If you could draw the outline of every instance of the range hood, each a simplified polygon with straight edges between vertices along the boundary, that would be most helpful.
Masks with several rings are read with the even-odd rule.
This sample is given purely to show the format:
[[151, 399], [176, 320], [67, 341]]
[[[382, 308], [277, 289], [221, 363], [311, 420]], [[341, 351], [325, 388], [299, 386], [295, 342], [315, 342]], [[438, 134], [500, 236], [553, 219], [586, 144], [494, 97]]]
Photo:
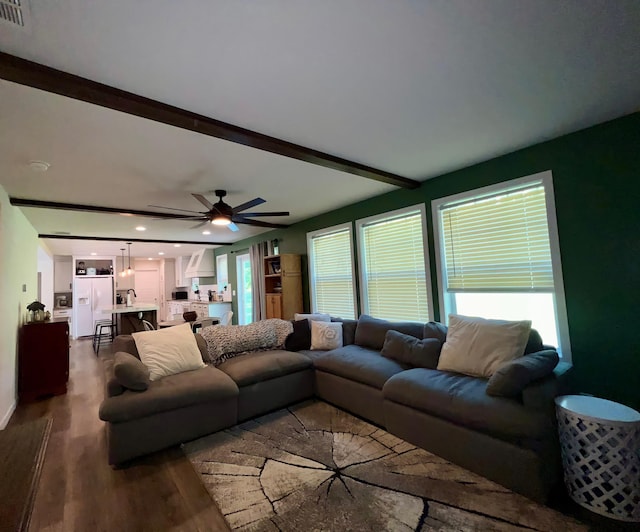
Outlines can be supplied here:
[[214, 253], [212, 249], [207, 249], [203, 248], [203, 249], [198, 250], [192, 254], [184, 274], [187, 278], [210, 277], [215, 276], [215, 268]]

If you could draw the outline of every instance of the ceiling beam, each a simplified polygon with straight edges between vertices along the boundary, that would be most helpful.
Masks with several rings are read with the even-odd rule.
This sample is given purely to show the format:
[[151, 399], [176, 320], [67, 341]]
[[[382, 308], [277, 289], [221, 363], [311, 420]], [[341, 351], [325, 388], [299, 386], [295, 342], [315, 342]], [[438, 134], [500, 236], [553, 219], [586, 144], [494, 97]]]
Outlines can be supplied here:
[[93, 236], [61, 235], [57, 234], [39, 234], [38, 238], [49, 239], [76, 240], [103, 241], [120, 242], [153, 243], [180, 244], [210, 245], [223, 246], [230, 246], [234, 243], [213, 242], [207, 241], [172, 240], [160, 240], [136, 238], [101, 237]]
[[128, 209], [98, 206], [83, 204], [77, 204], [48, 201], [22, 198], [10, 197], [10, 204], [17, 207], [25, 207], [55, 209], [69, 211], [88, 212], [112, 214], [119, 214], [125, 216], [139, 216], [156, 218], [192, 220], [194, 215], [186, 215], [142, 210]]
[[421, 183], [411, 179], [269, 136], [150, 99], [40, 64], [8, 54], [0, 52], [0, 78], [13, 82], [162, 123], [306, 162], [404, 188], [413, 189], [419, 187]]
[[[108, 207], [99, 206], [84, 204], [75, 204], [13, 197], [9, 197], [10, 204], [17, 207], [39, 208], [80, 212], [86, 212], [106, 214], [116, 214], [124, 216], [136, 216], [149, 217], [159, 219], [165, 219], [191, 221], [198, 219], [202, 220], [208, 214], [204, 211], [201, 216], [188, 215], [162, 212]], [[236, 223], [261, 227], [272, 228], [288, 228], [289, 224], [281, 224], [256, 220], [249, 218], [244, 221], [237, 220]], [[270, 214], [273, 216], [273, 213], [265, 213], [265, 217]]]

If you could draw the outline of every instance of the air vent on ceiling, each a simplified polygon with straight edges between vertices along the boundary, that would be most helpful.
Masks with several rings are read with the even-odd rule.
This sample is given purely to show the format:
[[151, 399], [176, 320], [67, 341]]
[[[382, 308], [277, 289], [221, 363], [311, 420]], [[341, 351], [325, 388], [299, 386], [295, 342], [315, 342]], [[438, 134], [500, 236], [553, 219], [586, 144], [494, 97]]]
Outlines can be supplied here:
[[0, 0], [0, 20], [23, 27], [25, 26], [24, 7], [26, 0]]

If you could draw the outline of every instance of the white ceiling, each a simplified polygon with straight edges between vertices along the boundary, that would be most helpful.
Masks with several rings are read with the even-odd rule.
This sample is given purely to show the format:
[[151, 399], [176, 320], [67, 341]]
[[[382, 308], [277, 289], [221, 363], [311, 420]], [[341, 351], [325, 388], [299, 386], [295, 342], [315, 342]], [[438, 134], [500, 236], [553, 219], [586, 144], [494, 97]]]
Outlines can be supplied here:
[[[0, 23], [0, 50], [217, 119], [418, 180], [424, 179], [638, 110], [640, 101], [640, 3], [636, 0], [440, 0], [326, 0], [322, 2], [187, 0], [178, 3], [161, 0], [90, 2], [81, 0], [31, 1], [25, 29]], [[235, 205], [261, 195], [268, 203], [254, 210], [290, 210], [290, 218], [266, 220], [292, 222], [388, 191], [393, 187], [141, 119], [3, 81], [0, 85], [0, 183], [11, 196], [144, 209], [149, 203], [200, 210], [190, 192], [206, 193], [217, 188], [229, 189], [228, 203]], [[61, 231], [94, 236], [141, 237], [133, 228], [138, 218], [22, 209], [39, 233]], [[187, 222], [145, 220], [146, 237], [197, 240], [205, 238]], [[244, 225], [239, 233], [218, 229], [209, 239], [231, 242], [262, 231]], [[34, 174], [25, 164], [35, 158], [52, 163], [47, 174]], [[56, 254], [61, 241], [50, 241]]]

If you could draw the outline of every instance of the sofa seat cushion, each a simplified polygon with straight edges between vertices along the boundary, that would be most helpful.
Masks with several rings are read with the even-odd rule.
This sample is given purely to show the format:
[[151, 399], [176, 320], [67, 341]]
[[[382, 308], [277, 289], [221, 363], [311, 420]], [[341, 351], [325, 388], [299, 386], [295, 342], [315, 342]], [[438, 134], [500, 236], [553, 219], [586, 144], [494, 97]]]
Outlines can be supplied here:
[[391, 377], [383, 389], [383, 398], [447, 420], [459, 425], [506, 439], [519, 439], [523, 438], [542, 439], [554, 430], [553, 420], [542, 413], [526, 409], [518, 400], [502, 397], [493, 397], [486, 394], [487, 380], [453, 373], [423, 368], [414, 368]]
[[311, 359], [313, 361], [324, 356], [330, 350], [316, 350], [304, 349], [297, 352], [304, 355]]
[[410, 367], [384, 357], [377, 351], [356, 345], [349, 345], [327, 352], [313, 361], [315, 369], [329, 373], [371, 386], [381, 390], [386, 381], [392, 376]]
[[298, 372], [312, 367], [312, 362], [310, 358], [300, 353], [281, 350], [269, 350], [243, 354], [227, 360], [217, 367], [225, 373], [240, 387], [246, 386]]
[[232, 379], [223, 372], [213, 367], [208, 366], [203, 368], [161, 378], [155, 381], [151, 381], [148, 389], [142, 392], [137, 392], [128, 390], [119, 395], [105, 399], [100, 408], [99, 415], [102, 420], [116, 423], [129, 421], [158, 413], [202, 403], [218, 401], [238, 396], [238, 388]]

